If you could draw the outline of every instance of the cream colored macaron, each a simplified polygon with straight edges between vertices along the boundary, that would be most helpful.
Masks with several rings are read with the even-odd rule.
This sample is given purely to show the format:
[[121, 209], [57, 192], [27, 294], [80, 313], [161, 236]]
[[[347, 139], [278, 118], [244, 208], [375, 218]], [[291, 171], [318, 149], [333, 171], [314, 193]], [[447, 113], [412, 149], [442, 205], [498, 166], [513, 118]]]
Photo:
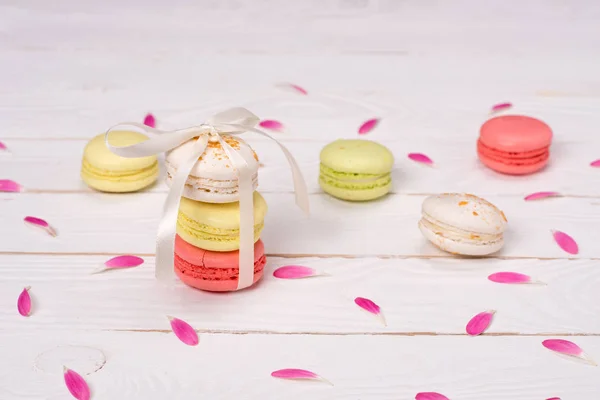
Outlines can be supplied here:
[[[211, 141], [192, 169], [187, 179], [183, 194], [183, 197], [194, 200], [211, 203], [226, 203], [239, 201], [239, 189], [238, 172], [219, 142]], [[258, 186], [258, 171], [259, 165], [257, 155], [248, 144], [241, 139], [230, 136], [223, 136], [225, 142], [235, 150], [243, 157], [251, 171], [254, 191]], [[167, 184], [170, 186], [180, 164], [187, 158], [195, 142], [193, 138], [167, 153], [165, 161], [167, 172]]]
[[491, 254], [498, 251], [503, 247], [504, 241], [503, 234], [507, 224], [507, 220], [503, 212], [494, 205], [483, 199], [470, 194], [447, 193], [428, 197], [422, 203], [422, 217], [419, 223], [419, 227], [424, 236], [435, 245], [441, 249], [450, 253], [473, 256], [481, 256]]
[[[115, 155], [106, 146], [104, 133], [95, 137], [85, 146], [82, 164], [81, 177], [88, 186], [99, 191], [120, 193], [137, 191], [152, 185], [157, 179], [160, 172], [156, 155], [138, 158], [125, 158]], [[117, 147], [121, 147], [139, 143], [149, 138], [141, 133], [130, 131], [115, 131], [110, 133], [109, 138], [110, 144]]]

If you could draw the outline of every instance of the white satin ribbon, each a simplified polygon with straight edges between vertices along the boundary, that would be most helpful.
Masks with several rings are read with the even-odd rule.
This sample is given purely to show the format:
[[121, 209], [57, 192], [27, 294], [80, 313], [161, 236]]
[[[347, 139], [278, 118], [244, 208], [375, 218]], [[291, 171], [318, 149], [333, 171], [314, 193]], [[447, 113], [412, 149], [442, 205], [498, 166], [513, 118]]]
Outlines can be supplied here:
[[[156, 243], [156, 265], [155, 274], [158, 280], [172, 279], [174, 274], [174, 247], [177, 219], [180, 201], [188, 176], [194, 166], [205, 150], [209, 141], [218, 141], [221, 145], [237, 172], [239, 187], [240, 230], [239, 269], [238, 289], [252, 286], [254, 274], [254, 216], [252, 171], [243, 156], [223, 139], [221, 135], [236, 135], [250, 131], [265, 136], [276, 142], [285, 155], [291, 168], [294, 185], [296, 203], [307, 215], [309, 211], [308, 194], [305, 181], [296, 161], [288, 149], [270, 135], [255, 128], [260, 119], [245, 108], [233, 108], [216, 114], [202, 125], [171, 131], [164, 131], [134, 122], [121, 123], [110, 128], [105, 135], [106, 146], [113, 153], [124, 158], [136, 158], [150, 156], [171, 150], [191, 139], [197, 138], [188, 155], [179, 166], [175, 175], [171, 182], [171, 187], [163, 207], [163, 213], [159, 225]], [[135, 127], [151, 135], [149, 140], [128, 146], [116, 147], [109, 144], [109, 134], [117, 130], [125, 130]]]

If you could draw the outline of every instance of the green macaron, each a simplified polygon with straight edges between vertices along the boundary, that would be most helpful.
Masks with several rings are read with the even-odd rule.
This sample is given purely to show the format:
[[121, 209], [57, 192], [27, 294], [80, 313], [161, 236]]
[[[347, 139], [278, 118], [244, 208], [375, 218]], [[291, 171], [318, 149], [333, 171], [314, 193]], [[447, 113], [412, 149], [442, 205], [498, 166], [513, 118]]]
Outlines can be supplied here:
[[373, 141], [356, 139], [350, 140], [339, 139], [325, 146], [320, 153], [320, 165], [319, 184], [325, 192], [337, 198], [350, 201], [367, 201], [382, 197], [390, 191], [392, 183], [391, 172], [394, 162], [393, 154], [384, 146]]

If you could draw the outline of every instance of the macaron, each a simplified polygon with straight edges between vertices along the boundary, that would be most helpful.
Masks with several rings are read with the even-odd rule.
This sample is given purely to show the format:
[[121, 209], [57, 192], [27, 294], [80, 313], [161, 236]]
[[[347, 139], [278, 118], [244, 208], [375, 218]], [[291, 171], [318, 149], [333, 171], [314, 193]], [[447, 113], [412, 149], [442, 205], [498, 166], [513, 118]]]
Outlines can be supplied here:
[[[125, 158], [115, 155], [106, 146], [104, 133], [96, 136], [88, 142], [84, 149], [81, 173], [82, 180], [90, 187], [99, 191], [119, 193], [138, 191], [151, 185], [157, 180], [159, 173], [158, 161], [156, 156], [150, 156], [138, 158]], [[136, 144], [144, 141], [149, 138], [141, 133], [130, 131], [115, 131], [110, 133], [109, 140], [111, 145], [121, 147]]]
[[366, 201], [376, 199], [385, 195], [391, 190], [392, 184], [391, 171], [394, 164], [393, 154], [384, 146], [373, 141], [357, 139], [340, 139], [326, 145], [320, 153], [320, 165], [319, 184], [325, 192], [337, 198], [350, 201]]
[[[217, 203], [235, 202], [239, 200], [239, 183], [236, 169], [219, 142], [209, 141], [205, 151], [193, 167], [187, 179], [183, 194], [187, 198], [204, 202]], [[249, 145], [245, 143], [242, 139], [224, 135], [223, 139], [243, 157], [251, 170], [254, 190], [258, 187], [258, 157]], [[168, 152], [165, 159], [167, 174], [167, 184], [170, 186], [179, 166], [188, 157], [196, 139], [192, 139]]]
[[553, 132], [546, 123], [531, 117], [516, 115], [506, 115], [493, 118], [484, 123], [480, 129], [480, 135], [477, 145], [478, 156], [483, 164], [496, 171], [504, 174], [519, 175], [530, 174], [540, 170], [548, 163]]
[[[203, 290], [220, 292], [237, 290], [239, 275], [239, 251], [219, 252], [210, 251], [193, 246], [177, 235], [175, 241], [175, 272], [182, 282], [192, 287]], [[254, 246], [254, 283], [261, 279], [266, 261], [263, 242], [259, 239]]]
[[422, 204], [422, 217], [419, 223], [419, 227], [423, 235], [435, 245], [441, 249], [450, 253], [473, 256], [481, 256], [491, 254], [498, 251], [503, 247], [504, 241], [503, 234], [507, 224], [507, 220], [503, 212], [494, 205], [479, 197], [469, 194], [447, 193], [427, 197]]
[[[221, 203], [210, 203], [197, 201], [182, 197], [179, 210], [176, 229], [179, 236], [188, 243], [205, 250], [223, 252], [238, 250], [240, 243], [240, 217], [239, 202]], [[267, 211], [267, 204], [261, 194], [255, 191], [253, 195], [254, 213], [254, 242], [258, 241], [264, 225], [264, 221]]]

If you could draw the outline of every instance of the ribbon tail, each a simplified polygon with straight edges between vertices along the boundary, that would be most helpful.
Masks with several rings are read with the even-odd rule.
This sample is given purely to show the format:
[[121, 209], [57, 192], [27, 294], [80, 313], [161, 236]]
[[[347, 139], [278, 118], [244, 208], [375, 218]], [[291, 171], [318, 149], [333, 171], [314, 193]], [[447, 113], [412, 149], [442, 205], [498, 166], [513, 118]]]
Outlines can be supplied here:
[[[164, 131], [134, 122], [128, 122], [116, 125], [107, 130], [105, 134], [105, 142], [106, 146], [112, 153], [125, 158], [137, 158], [155, 155], [172, 149], [203, 132], [201, 127], [194, 127], [182, 129], [174, 131]], [[152, 135], [151, 139], [135, 144], [121, 147], [117, 146], [112, 146], [109, 142], [109, 135], [114, 131], [133, 130], [137, 132]], [[132, 127], [138, 129], [131, 129]]]
[[296, 203], [298, 207], [304, 211], [307, 216], [309, 213], [309, 197], [306, 183], [299, 167], [295, 159], [289, 150], [280, 142], [270, 135], [258, 129], [251, 127], [246, 127], [247, 130], [257, 133], [274, 141], [280, 147], [287, 159], [291, 169], [292, 173]]
[[208, 136], [203, 134], [197, 140], [191, 150], [188, 157], [179, 165], [176, 173], [171, 183], [171, 187], [164, 204], [162, 217], [159, 224], [156, 246], [155, 275], [157, 279], [163, 281], [174, 278], [174, 248], [177, 220], [179, 210], [180, 200], [189, 174], [198, 159], [204, 152], [208, 143]]
[[249, 167], [247, 160], [218, 135], [219, 142], [236, 169], [238, 173], [239, 199], [240, 225], [239, 272], [237, 290], [251, 286], [254, 281], [254, 211], [253, 196], [254, 190], [252, 178], [252, 172]]

